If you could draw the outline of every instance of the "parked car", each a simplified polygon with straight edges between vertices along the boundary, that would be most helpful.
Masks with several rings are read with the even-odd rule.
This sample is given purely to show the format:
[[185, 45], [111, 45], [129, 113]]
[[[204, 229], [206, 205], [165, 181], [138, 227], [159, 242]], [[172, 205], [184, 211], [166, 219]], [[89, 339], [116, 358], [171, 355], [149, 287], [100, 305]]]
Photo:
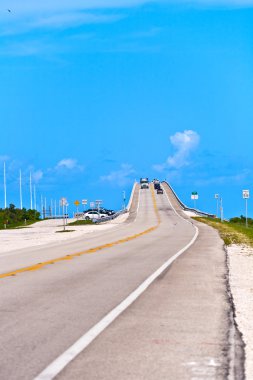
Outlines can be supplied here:
[[[109, 216], [115, 214], [115, 211], [114, 210], [110, 210], [103, 208], [99, 208], [99, 212], [103, 214], [107, 214], [107, 216]], [[92, 208], [94, 209], [88, 209], [83, 212], [85, 213], [89, 212], [94, 211], [98, 212], [98, 209], [96, 208]]]
[[98, 219], [103, 218], [108, 216], [107, 214], [101, 213], [100, 213], [97, 211], [91, 210], [93, 211], [89, 211], [84, 214], [84, 219], [87, 220]]

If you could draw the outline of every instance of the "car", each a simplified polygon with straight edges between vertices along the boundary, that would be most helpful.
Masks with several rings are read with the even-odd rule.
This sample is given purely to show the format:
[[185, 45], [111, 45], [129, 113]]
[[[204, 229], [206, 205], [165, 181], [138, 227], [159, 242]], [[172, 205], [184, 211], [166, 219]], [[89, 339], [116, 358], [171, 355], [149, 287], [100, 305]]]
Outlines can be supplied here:
[[149, 187], [148, 183], [142, 183], [141, 185], [141, 189], [149, 189]]
[[[115, 214], [115, 211], [113, 210], [109, 210], [104, 208], [100, 208], [99, 207], [99, 212], [103, 214], [107, 214], [107, 216], [110, 216]], [[96, 208], [94, 208], [90, 209], [92, 208], [85, 210], [84, 213], [85, 213], [89, 212], [94, 211], [98, 212], [98, 209]]]
[[154, 189], [156, 190], [160, 188], [160, 181], [158, 180], [154, 180]]
[[99, 219], [104, 218], [108, 216], [107, 214], [100, 213], [97, 211], [96, 211], [92, 210], [94, 211], [89, 211], [84, 214], [84, 219], [86, 220]]
[[163, 194], [163, 190], [164, 189], [161, 188], [157, 189], [157, 194]]

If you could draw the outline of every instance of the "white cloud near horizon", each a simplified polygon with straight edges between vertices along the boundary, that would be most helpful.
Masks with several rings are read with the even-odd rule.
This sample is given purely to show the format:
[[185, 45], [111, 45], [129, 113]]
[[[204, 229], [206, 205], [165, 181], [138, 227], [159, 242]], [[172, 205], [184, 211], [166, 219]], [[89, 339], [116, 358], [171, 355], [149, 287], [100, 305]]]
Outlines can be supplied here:
[[174, 135], [170, 136], [170, 141], [175, 150], [174, 154], [168, 157], [165, 163], [152, 166], [154, 169], [161, 172], [168, 168], [179, 169], [189, 164], [189, 157], [192, 151], [194, 151], [197, 147], [199, 145], [200, 137], [196, 131], [190, 130], [186, 130], [183, 132], [176, 132]]
[[120, 186], [124, 186], [132, 182], [133, 182], [133, 175], [136, 173], [132, 165], [126, 164], [122, 164], [119, 170], [113, 171], [107, 175], [102, 176], [101, 175], [100, 180], [104, 182], [109, 182]]
[[0, 162], [4, 162], [10, 159], [10, 157], [6, 155], [2, 155], [1, 157], [0, 155]]
[[68, 170], [72, 169], [77, 168], [79, 167], [77, 163], [77, 160], [75, 159], [69, 158], [65, 158], [67, 159], [63, 159], [58, 162], [56, 166], [56, 169], [70, 169]]
[[[23, 33], [29, 32], [31, 30], [41, 28], [47, 29], [54, 28], [65, 28], [78, 26], [89, 23], [97, 23], [114, 22], [124, 17], [114, 12], [130, 8], [142, 6], [146, 4], [182, 5], [188, 5], [201, 8], [223, 7], [234, 8], [253, 7], [253, 0], [158, 0], [154, 1], [150, 0], [61, 0], [46, 0], [42, 1], [26, 0], [22, 1], [18, 0], [3, 0], [0, 9], [0, 16], [1, 24], [0, 35], [5, 35]], [[11, 12], [7, 12], [9, 8]]]
[[174, 4], [182, 5], [186, 4], [204, 6], [213, 6], [242, 7], [253, 6], [253, 0], [155, 0], [103, 0], [53, 0], [55, 1], [47, 0], [40, 1], [28, 0], [21, 1], [19, 0], [3, 0], [1, 8], [4, 10], [11, 9], [12, 14], [29, 14], [38, 13], [38, 14], [50, 12], [51, 13], [78, 10], [82, 10], [115, 9], [128, 8], [140, 6], [147, 4]]
[[42, 170], [41, 171], [40, 169], [32, 173], [32, 177], [34, 182], [37, 183], [42, 179], [44, 174]]
[[199, 186], [221, 185], [232, 183], [232, 184], [237, 183], [241, 183], [248, 179], [252, 172], [248, 169], [243, 169], [242, 172], [236, 174], [228, 175], [224, 175], [216, 176], [208, 178], [200, 179], [196, 181], [196, 185]]

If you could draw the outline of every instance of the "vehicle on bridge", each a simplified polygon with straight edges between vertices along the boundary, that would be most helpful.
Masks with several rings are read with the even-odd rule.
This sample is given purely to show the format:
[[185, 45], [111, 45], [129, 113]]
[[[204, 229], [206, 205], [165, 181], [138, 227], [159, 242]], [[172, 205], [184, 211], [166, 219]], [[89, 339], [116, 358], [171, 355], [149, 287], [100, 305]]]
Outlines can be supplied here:
[[163, 190], [160, 186], [157, 190], [157, 194], [163, 194]]
[[140, 181], [141, 189], [149, 189], [149, 182], [148, 178], [140, 178]]
[[152, 182], [154, 182], [154, 188], [155, 190], [160, 189], [160, 181], [156, 179]]

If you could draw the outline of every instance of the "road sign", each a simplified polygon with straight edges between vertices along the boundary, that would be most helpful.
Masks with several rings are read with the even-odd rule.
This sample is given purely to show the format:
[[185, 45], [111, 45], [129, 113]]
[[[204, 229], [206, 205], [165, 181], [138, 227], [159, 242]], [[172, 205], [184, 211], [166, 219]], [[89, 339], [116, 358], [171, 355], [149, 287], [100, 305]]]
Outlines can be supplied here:
[[88, 202], [87, 199], [83, 199], [82, 201], [82, 205], [87, 205]]
[[243, 190], [242, 193], [244, 199], [249, 199], [250, 198], [250, 194], [249, 190]]
[[90, 202], [90, 208], [94, 208], [95, 207], [95, 203], [94, 202]]
[[63, 197], [60, 199], [60, 206], [62, 207], [66, 205], [67, 203], [67, 199]]
[[77, 206], [79, 206], [80, 205], [80, 201], [77, 200], [73, 203]]
[[198, 198], [198, 193], [196, 192], [192, 192], [191, 195], [191, 199], [193, 200], [197, 200]]
[[96, 205], [100, 205], [104, 202], [101, 200], [97, 200], [95, 201]]

